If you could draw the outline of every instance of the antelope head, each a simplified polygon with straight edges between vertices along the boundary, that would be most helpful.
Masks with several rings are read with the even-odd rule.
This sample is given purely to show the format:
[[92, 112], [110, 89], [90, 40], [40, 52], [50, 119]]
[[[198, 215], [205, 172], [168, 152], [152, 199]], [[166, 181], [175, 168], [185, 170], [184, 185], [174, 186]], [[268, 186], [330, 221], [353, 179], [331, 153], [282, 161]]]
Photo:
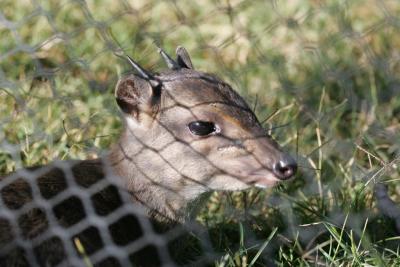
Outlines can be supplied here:
[[[178, 47], [175, 61], [161, 49], [159, 51], [165, 60], [169, 69], [158, 74], [147, 71], [141, 67], [132, 58], [127, 58], [137, 73], [120, 79], [115, 90], [116, 99], [125, 120], [125, 130], [113, 153], [118, 154], [117, 173], [124, 177], [128, 190], [136, 190], [145, 183], [147, 188], [153, 188], [162, 195], [170, 195], [160, 188], [166, 188], [175, 195], [174, 199], [178, 198], [187, 203], [197, 198], [200, 194], [212, 190], [243, 190], [253, 186], [264, 188], [273, 186], [279, 182], [291, 178], [296, 172], [297, 166], [295, 160], [288, 154], [269, 136], [245, 101], [225, 82], [214, 75], [195, 70], [187, 51], [182, 47]], [[179, 210], [183, 206], [171, 204], [174, 211]], [[166, 201], [172, 200], [165, 197]]]

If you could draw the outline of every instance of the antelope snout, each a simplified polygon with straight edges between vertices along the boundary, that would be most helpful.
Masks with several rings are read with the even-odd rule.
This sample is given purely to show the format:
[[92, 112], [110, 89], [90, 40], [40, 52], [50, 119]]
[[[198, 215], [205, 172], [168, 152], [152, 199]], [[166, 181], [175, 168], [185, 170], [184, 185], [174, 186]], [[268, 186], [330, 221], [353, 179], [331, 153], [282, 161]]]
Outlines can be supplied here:
[[281, 180], [286, 180], [292, 177], [296, 173], [297, 169], [297, 164], [295, 160], [289, 155], [284, 155], [281, 159], [274, 164], [272, 169], [275, 176]]

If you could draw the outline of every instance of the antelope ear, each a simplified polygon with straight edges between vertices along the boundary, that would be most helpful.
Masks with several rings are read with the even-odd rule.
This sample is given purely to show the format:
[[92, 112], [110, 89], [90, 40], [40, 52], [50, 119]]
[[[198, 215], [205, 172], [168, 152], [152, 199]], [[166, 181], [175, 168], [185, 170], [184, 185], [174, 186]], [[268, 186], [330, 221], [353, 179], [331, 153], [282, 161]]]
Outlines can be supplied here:
[[190, 58], [189, 54], [185, 48], [181, 46], [178, 46], [176, 50], [177, 60], [178, 65], [183, 68], [194, 69], [192, 62]]
[[130, 75], [120, 79], [116, 85], [115, 94], [117, 104], [124, 113], [133, 117], [137, 120], [141, 111], [151, 111], [155, 96], [154, 91], [150, 83], [146, 80], [136, 75]]

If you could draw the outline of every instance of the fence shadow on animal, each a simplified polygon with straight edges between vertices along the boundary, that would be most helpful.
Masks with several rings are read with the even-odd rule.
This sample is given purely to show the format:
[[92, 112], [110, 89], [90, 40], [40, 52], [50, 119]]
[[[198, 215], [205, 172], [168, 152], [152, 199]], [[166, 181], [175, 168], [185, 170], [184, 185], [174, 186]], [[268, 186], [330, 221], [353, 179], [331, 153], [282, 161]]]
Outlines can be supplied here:
[[[278, 144], [268, 135], [244, 100], [226, 83], [215, 76], [195, 70], [187, 52], [183, 47], [178, 47], [176, 61], [159, 48], [170, 70], [159, 73], [151, 73], [145, 70], [129, 57], [125, 56], [136, 72], [119, 80], [115, 93], [116, 101], [124, 116], [125, 128], [118, 142], [114, 144], [108, 154], [98, 159], [78, 161], [60, 161], [47, 166], [22, 169], [1, 179], [1, 259], [4, 266], [52, 265], [64, 264], [78, 266], [85, 263], [85, 259], [97, 266], [115, 266], [118, 262], [124, 266], [129, 263], [140, 266], [155, 266], [173, 264], [206, 264], [216, 259], [207, 233], [192, 221], [202, 202], [213, 191], [229, 191], [244, 190], [254, 186], [265, 188], [292, 177], [296, 173], [297, 165], [293, 158], [281, 150]], [[195, 236], [192, 231], [197, 229], [202, 232]]]

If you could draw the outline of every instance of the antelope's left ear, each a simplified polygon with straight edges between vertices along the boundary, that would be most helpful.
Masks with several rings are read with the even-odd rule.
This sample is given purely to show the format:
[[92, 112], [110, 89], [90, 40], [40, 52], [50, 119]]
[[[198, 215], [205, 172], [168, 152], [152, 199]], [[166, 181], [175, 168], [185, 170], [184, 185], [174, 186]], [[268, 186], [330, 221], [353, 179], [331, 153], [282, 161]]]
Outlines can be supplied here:
[[144, 79], [137, 75], [130, 75], [120, 79], [116, 85], [115, 94], [116, 99], [117, 103], [120, 108], [126, 115], [130, 116], [138, 121], [141, 113], [145, 112], [146, 113], [152, 112], [154, 106], [156, 105], [159, 98], [159, 92], [153, 88], [149, 81]]
[[190, 58], [189, 54], [185, 48], [181, 46], [178, 46], [176, 50], [177, 61], [178, 65], [182, 68], [194, 69], [192, 62]]

